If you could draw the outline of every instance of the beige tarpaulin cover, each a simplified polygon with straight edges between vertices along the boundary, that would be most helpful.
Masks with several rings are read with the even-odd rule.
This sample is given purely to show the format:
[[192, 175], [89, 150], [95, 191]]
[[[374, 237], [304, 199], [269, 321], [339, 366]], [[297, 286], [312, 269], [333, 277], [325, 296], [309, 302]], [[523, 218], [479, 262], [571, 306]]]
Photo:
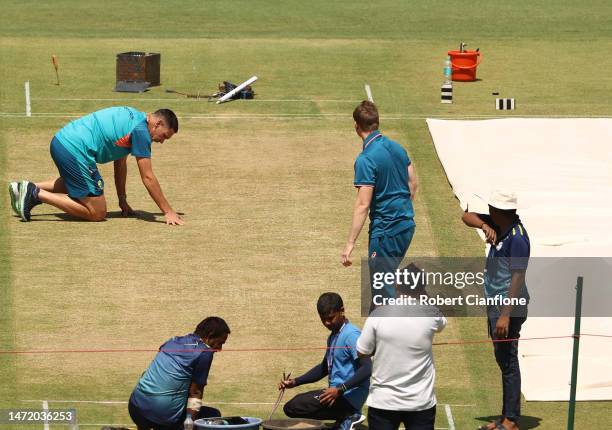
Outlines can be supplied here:
[[[531, 257], [586, 257], [591, 256], [612, 257], [612, 119], [531, 119], [513, 118], [489, 120], [427, 120], [436, 150], [454, 192], [463, 208], [486, 213], [488, 209], [484, 200], [494, 188], [512, 189], [518, 194], [519, 213], [531, 238]], [[522, 390], [526, 400], [568, 400], [573, 339], [551, 340], [521, 342], [519, 351], [522, 374]], [[581, 337], [577, 400], [612, 400], [612, 339], [603, 337]], [[520, 333], [523, 338], [572, 335], [574, 318], [529, 318]], [[583, 318], [581, 333], [612, 335], [612, 318]], [[589, 300], [599, 300], [612, 306], [612, 289], [609, 282], [597, 291], [598, 297], [593, 297], [593, 280], [585, 275], [585, 294]]]

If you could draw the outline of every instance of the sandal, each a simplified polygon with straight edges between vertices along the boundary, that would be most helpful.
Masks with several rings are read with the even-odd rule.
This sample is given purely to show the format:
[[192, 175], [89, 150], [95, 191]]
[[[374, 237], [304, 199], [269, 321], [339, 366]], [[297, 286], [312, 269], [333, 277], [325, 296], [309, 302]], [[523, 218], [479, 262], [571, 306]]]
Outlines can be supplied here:
[[487, 427], [491, 424], [493, 424], [496, 426], [492, 429], [494, 430], [497, 429], [497, 430], [501, 429], [502, 430], [507, 430], [503, 425], [501, 421], [502, 420], [496, 420], [496, 421], [479, 426], [476, 430], [489, 430], [489, 427]]

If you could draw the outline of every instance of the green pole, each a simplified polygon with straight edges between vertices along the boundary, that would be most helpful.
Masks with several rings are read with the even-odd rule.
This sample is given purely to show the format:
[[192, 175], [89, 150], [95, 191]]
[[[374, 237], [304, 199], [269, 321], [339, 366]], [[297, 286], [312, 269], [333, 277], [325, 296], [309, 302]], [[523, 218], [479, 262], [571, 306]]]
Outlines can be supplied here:
[[580, 335], [581, 311], [582, 297], [583, 277], [577, 277], [576, 294], [576, 298], [575, 317], [573, 351], [572, 364], [571, 383], [569, 404], [568, 417], [568, 423], [567, 430], [574, 430], [575, 409], [576, 403], [577, 375], [578, 371], [579, 347]]

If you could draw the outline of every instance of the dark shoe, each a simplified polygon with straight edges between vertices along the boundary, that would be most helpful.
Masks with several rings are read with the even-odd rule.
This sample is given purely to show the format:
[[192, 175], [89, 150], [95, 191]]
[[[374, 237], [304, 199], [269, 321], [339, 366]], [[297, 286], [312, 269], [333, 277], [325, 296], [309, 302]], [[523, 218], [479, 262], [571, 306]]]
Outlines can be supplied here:
[[33, 183], [23, 180], [19, 185], [19, 194], [20, 194], [17, 206], [19, 210], [19, 214], [24, 222], [30, 221], [31, 217], [31, 212], [32, 208], [41, 203], [34, 195], [37, 187]]

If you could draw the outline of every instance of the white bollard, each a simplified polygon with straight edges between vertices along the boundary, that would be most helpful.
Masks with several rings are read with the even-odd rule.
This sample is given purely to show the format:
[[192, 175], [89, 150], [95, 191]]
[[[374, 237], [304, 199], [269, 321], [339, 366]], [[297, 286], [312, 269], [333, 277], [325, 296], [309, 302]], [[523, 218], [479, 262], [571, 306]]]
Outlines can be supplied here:
[[27, 117], [31, 117], [31, 110], [30, 91], [30, 85], [29, 81], [25, 81], [25, 93], [26, 111], [26, 115]]
[[370, 102], [374, 103], [374, 102], [370, 86], [371, 85], [365, 84], [365, 89], [367, 97]]

